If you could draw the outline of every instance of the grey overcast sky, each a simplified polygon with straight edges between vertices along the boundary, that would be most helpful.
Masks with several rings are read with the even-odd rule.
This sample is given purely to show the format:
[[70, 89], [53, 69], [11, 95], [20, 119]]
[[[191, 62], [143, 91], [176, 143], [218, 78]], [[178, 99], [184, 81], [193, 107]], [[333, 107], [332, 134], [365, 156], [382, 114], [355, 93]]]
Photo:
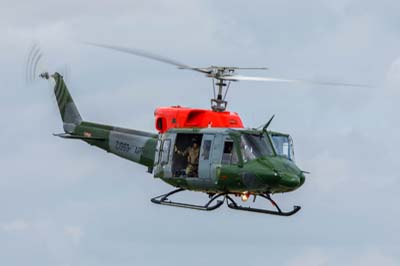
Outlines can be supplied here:
[[[2, 265], [86, 265], [278, 265], [400, 265], [400, 198], [398, 101], [400, 97], [400, 1], [388, 0], [222, 1], [136, 1], [29, 1], [0, 1], [0, 115], [1, 127], [0, 148], [0, 260]], [[295, 204], [303, 206], [302, 211], [290, 218], [273, 217], [232, 211], [225, 207], [210, 213], [156, 206], [150, 203], [149, 198], [172, 189], [145, 172], [144, 168], [79, 142], [60, 140], [50, 134], [61, 132], [62, 127], [50, 86], [43, 81], [27, 86], [23, 77], [26, 55], [31, 44], [38, 41], [46, 55], [40, 67], [52, 71], [68, 69], [68, 85], [82, 115], [86, 120], [145, 130], [153, 131], [153, 111], [157, 106], [180, 105], [208, 108], [212, 83], [200, 75], [148, 60], [83, 45], [82, 40], [141, 48], [196, 66], [220, 65], [267, 66], [271, 70], [250, 74], [368, 84], [374, 88], [329, 87], [245, 82], [235, 83], [228, 97], [230, 110], [239, 112], [247, 126], [257, 126], [276, 113], [272, 129], [290, 133], [294, 138], [297, 163], [301, 168], [311, 172], [304, 186], [294, 193], [274, 196], [286, 209]], [[187, 193], [186, 200], [202, 200], [201, 195]]]

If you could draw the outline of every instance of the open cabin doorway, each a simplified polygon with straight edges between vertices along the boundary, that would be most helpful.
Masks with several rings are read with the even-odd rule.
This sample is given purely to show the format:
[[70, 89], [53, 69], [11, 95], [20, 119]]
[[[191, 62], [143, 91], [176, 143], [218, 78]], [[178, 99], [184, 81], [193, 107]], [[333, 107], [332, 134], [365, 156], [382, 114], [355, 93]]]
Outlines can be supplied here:
[[172, 172], [174, 177], [198, 177], [198, 171], [200, 150], [200, 146], [202, 142], [203, 134], [189, 133], [178, 133], [176, 139], [174, 147], [174, 152], [172, 166]]

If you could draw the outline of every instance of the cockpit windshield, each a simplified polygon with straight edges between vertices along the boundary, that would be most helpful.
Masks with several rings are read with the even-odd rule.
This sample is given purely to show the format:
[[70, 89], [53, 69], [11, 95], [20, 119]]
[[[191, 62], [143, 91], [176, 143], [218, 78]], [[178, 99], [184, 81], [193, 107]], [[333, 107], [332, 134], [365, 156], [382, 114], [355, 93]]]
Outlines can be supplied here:
[[283, 156], [289, 159], [290, 160], [294, 161], [294, 154], [293, 143], [292, 138], [288, 135], [284, 135], [271, 133], [271, 137], [276, 151], [278, 155]]
[[266, 156], [270, 156], [274, 155], [273, 149], [271, 145], [270, 141], [265, 135], [251, 134], [246, 133], [241, 135], [241, 148], [243, 156], [244, 161], [252, 160], [261, 157]]

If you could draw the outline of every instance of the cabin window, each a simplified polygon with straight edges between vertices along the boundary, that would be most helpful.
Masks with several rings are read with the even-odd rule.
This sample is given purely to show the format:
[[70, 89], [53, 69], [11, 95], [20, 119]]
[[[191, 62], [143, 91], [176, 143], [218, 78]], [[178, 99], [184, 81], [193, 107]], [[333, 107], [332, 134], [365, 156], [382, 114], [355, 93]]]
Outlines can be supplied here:
[[238, 158], [237, 154], [233, 141], [225, 141], [224, 146], [223, 153], [222, 157], [221, 164], [237, 164], [238, 162]]
[[171, 141], [170, 139], [167, 139], [163, 141], [163, 143], [161, 153], [161, 164], [168, 164], [169, 160], [169, 155], [170, 151]]
[[211, 147], [211, 140], [205, 140], [203, 143], [202, 149], [201, 156], [203, 160], [209, 160]]
[[158, 140], [156, 145], [155, 158], [154, 165], [157, 165], [159, 163], [160, 159], [160, 152], [161, 144], [161, 140]]

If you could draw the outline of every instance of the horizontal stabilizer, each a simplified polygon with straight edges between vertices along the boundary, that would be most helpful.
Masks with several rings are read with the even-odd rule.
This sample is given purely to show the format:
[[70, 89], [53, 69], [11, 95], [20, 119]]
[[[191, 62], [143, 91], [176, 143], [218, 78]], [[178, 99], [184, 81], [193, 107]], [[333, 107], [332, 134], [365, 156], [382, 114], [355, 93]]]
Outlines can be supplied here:
[[103, 138], [89, 136], [75, 135], [73, 135], [65, 133], [60, 133], [58, 134], [53, 134], [53, 136], [55, 136], [67, 139], [71, 139], [88, 140], [95, 140], [104, 141], [107, 139]]

